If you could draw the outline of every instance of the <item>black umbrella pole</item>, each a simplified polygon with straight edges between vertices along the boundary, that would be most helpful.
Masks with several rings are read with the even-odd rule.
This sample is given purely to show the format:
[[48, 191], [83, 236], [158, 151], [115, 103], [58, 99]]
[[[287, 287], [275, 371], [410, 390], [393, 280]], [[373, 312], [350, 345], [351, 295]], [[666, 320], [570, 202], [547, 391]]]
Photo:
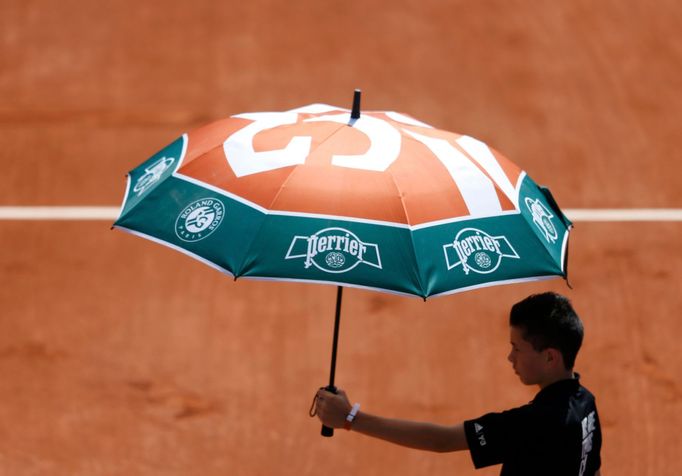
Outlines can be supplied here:
[[[334, 384], [335, 380], [335, 374], [339, 332], [342, 296], [343, 288], [342, 286], [337, 286], [337, 296], [334, 329], [333, 340], [329, 385], [324, 389], [333, 393], [337, 393], [337, 389]], [[322, 425], [321, 435], [325, 437], [332, 437], [335, 429]]]

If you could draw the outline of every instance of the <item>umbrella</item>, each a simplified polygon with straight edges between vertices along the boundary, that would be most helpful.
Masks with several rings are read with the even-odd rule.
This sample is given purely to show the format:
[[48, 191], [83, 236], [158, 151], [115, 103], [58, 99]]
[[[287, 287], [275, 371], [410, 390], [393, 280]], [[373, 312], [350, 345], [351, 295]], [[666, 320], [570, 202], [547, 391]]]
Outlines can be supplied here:
[[427, 298], [497, 284], [566, 276], [567, 247], [570, 224], [547, 189], [536, 184], [523, 170], [497, 151], [473, 137], [437, 129], [406, 114], [390, 111], [360, 111], [360, 91], [355, 92], [352, 110], [323, 104], [314, 104], [282, 112], [245, 113], [219, 120], [182, 135], [129, 173], [124, 202], [114, 227], [159, 242], [193, 257], [235, 278], [239, 277], [335, 284], [338, 288], [329, 388], [334, 389], [335, 362], [343, 285]]

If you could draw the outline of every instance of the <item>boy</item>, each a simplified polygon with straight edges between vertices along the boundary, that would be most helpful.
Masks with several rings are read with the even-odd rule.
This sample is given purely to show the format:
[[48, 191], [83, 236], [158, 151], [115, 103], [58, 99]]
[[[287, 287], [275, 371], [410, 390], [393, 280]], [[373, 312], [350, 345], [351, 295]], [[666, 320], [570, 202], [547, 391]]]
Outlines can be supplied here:
[[337, 395], [321, 389], [316, 395], [316, 413], [324, 425], [335, 428], [344, 428], [412, 448], [440, 452], [469, 450], [475, 467], [479, 468], [502, 463], [501, 476], [600, 476], [601, 431], [594, 396], [580, 384], [578, 374], [573, 372], [574, 363], [583, 339], [583, 326], [568, 299], [555, 293], [544, 293], [531, 296], [513, 306], [510, 313], [510, 338], [512, 348], [508, 358], [523, 384], [537, 385], [540, 389], [533, 401], [526, 405], [499, 413], [491, 413], [451, 426], [386, 418], [359, 411], [359, 404], [351, 406], [345, 393], [340, 389]]

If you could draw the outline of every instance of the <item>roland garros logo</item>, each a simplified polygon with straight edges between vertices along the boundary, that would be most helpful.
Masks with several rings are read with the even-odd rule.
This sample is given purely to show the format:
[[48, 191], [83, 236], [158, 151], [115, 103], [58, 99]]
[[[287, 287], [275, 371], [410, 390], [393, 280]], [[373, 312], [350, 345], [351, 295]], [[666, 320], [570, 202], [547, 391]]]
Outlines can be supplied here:
[[321, 230], [310, 236], [295, 236], [291, 243], [285, 259], [304, 259], [304, 267], [307, 269], [313, 266], [327, 273], [343, 273], [349, 271], [362, 263], [382, 270], [379, 248], [376, 244], [362, 242], [356, 235], [346, 229], [333, 227]]
[[542, 233], [547, 242], [554, 243], [558, 237], [557, 231], [552, 222], [553, 215], [542, 203], [539, 199], [525, 198], [525, 203], [532, 216], [534, 223]]
[[472, 271], [479, 274], [488, 274], [497, 270], [503, 258], [510, 258], [519, 259], [518, 255], [505, 236], [492, 236], [481, 230], [474, 228], [466, 228], [459, 231], [452, 242], [443, 246], [448, 271], [461, 265], [464, 273], [468, 275]]
[[152, 186], [161, 179], [164, 172], [171, 167], [175, 159], [171, 157], [162, 157], [149, 166], [145, 168], [145, 172], [137, 181], [133, 189], [133, 190], [139, 197]]
[[223, 220], [225, 213], [225, 208], [222, 202], [213, 198], [204, 198], [193, 202], [184, 208], [177, 218], [175, 225], [175, 232], [178, 238], [186, 242], [194, 242], [202, 240], [209, 236], [219, 227]]

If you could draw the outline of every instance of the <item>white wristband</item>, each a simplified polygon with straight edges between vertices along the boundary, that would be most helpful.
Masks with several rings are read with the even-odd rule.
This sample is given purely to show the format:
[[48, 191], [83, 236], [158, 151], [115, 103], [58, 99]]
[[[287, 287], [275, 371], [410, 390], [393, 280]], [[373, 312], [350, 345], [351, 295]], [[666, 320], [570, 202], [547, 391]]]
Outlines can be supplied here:
[[360, 403], [355, 403], [352, 407], [350, 412], [349, 413], [346, 418], [346, 422], [345, 427], [348, 431], [350, 428], [351, 424], [354, 420], [358, 412], [360, 407]]

